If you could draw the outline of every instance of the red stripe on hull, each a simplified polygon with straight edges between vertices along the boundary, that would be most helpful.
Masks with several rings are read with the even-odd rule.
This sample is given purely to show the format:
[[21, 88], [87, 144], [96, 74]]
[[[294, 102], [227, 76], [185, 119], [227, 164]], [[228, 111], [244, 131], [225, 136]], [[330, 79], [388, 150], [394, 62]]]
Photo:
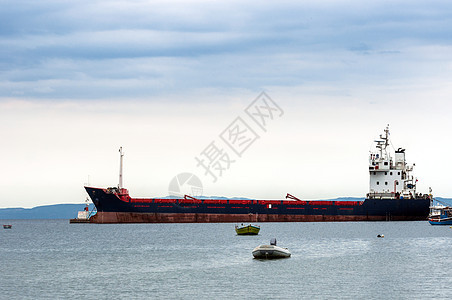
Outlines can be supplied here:
[[[91, 223], [223, 223], [246, 222], [330, 222], [353, 221], [389, 221], [388, 216], [370, 216], [330, 215], [289, 215], [267, 214], [251, 214], [247, 215], [241, 214], [207, 214], [185, 213], [141, 213], [119, 212], [99, 212], [89, 219]], [[390, 221], [410, 221], [425, 220], [418, 217], [410, 216], [391, 216]]]

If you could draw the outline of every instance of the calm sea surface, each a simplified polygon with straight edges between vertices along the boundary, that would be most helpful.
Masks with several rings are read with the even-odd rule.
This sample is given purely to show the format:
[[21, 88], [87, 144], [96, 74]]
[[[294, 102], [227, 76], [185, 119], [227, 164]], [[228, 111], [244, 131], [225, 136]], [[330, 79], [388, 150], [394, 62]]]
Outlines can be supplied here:
[[[360, 299], [402, 299], [423, 298], [450, 299], [452, 292], [452, 229], [447, 226], [432, 226], [425, 222], [276, 223], [262, 223], [259, 236], [237, 236], [232, 223], [220, 224], [69, 224], [68, 220], [0, 220], [5, 224], [13, 224], [12, 230], [0, 230], [0, 299], [61, 299], [65, 298], [104, 299], [144, 299], [148, 298], [169, 299], [333, 299], [341, 298]], [[258, 244], [268, 244], [271, 237], [276, 237], [279, 246], [288, 247], [292, 254], [292, 258], [266, 261], [253, 259], [251, 252]], [[384, 234], [385, 238], [376, 238], [377, 234]]]

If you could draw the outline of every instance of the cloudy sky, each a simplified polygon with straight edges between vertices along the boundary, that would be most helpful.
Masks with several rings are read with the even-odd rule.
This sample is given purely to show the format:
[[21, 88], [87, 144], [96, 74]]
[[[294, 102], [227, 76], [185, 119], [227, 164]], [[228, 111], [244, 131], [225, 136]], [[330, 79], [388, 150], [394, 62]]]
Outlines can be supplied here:
[[[166, 196], [170, 181], [182, 172], [194, 173], [203, 182], [203, 195], [242, 196], [253, 198], [282, 198], [288, 192], [301, 198], [316, 199], [344, 196], [363, 197], [368, 189], [367, 157], [373, 141], [389, 123], [394, 146], [407, 148], [407, 161], [416, 163], [415, 174], [419, 178], [418, 191], [426, 192], [430, 185], [437, 196], [452, 197], [449, 178], [452, 122], [452, 3], [444, 1], [279, 1], [272, 3], [257, 1], [56, 1], [48, 0], [36, 1], [4, 0], [0, 12], [0, 207], [25, 207], [61, 203], [82, 203], [86, 196], [82, 185], [113, 186], [118, 184], [119, 146], [124, 148], [124, 184], [135, 197]], [[237, 118], [253, 130], [257, 139], [238, 156], [221, 138], [222, 133], [232, 128]], [[215, 180], [197, 163], [212, 143], [230, 159], [228, 167]], [[265, 131], [245, 112], [263, 91], [280, 110], [267, 119]]]

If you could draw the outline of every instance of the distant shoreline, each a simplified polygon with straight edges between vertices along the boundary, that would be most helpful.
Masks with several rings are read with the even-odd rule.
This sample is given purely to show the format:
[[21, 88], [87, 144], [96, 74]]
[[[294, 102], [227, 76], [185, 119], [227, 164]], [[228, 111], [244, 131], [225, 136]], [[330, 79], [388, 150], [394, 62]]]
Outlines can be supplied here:
[[[77, 213], [85, 208], [85, 204], [57, 204], [53, 205], [38, 206], [31, 208], [0, 208], [0, 219], [10, 219], [8, 220], [17, 219], [68, 219], [77, 217]], [[94, 204], [90, 204], [89, 208], [90, 212], [94, 207]]]

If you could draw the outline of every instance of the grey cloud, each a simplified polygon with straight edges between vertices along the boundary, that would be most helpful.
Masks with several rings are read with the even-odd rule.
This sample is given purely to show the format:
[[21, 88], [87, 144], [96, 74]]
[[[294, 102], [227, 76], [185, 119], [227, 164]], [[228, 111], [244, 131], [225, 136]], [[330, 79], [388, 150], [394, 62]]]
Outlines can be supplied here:
[[[435, 47], [451, 47], [451, 4], [444, 1], [436, 1], [426, 4], [401, 1], [381, 1], [357, 2], [352, 1], [304, 2], [286, 1], [270, 4], [257, 1], [212, 3], [208, 1], [187, 2], [103, 1], [75, 1], [61, 3], [57, 1], [13, 1], [0, 14], [0, 97], [21, 94], [37, 98], [41, 96], [94, 98], [99, 96], [126, 95], [149, 95], [177, 90], [204, 88], [259, 88], [271, 85], [297, 85], [311, 82], [324, 83], [359, 80], [388, 80], [421, 75], [413, 72], [413, 58], [417, 64], [426, 66], [432, 54], [418, 50], [427, 48], [434, 52]], [[440, 52], [440, 59], [448, 60], [449, 55]]]

